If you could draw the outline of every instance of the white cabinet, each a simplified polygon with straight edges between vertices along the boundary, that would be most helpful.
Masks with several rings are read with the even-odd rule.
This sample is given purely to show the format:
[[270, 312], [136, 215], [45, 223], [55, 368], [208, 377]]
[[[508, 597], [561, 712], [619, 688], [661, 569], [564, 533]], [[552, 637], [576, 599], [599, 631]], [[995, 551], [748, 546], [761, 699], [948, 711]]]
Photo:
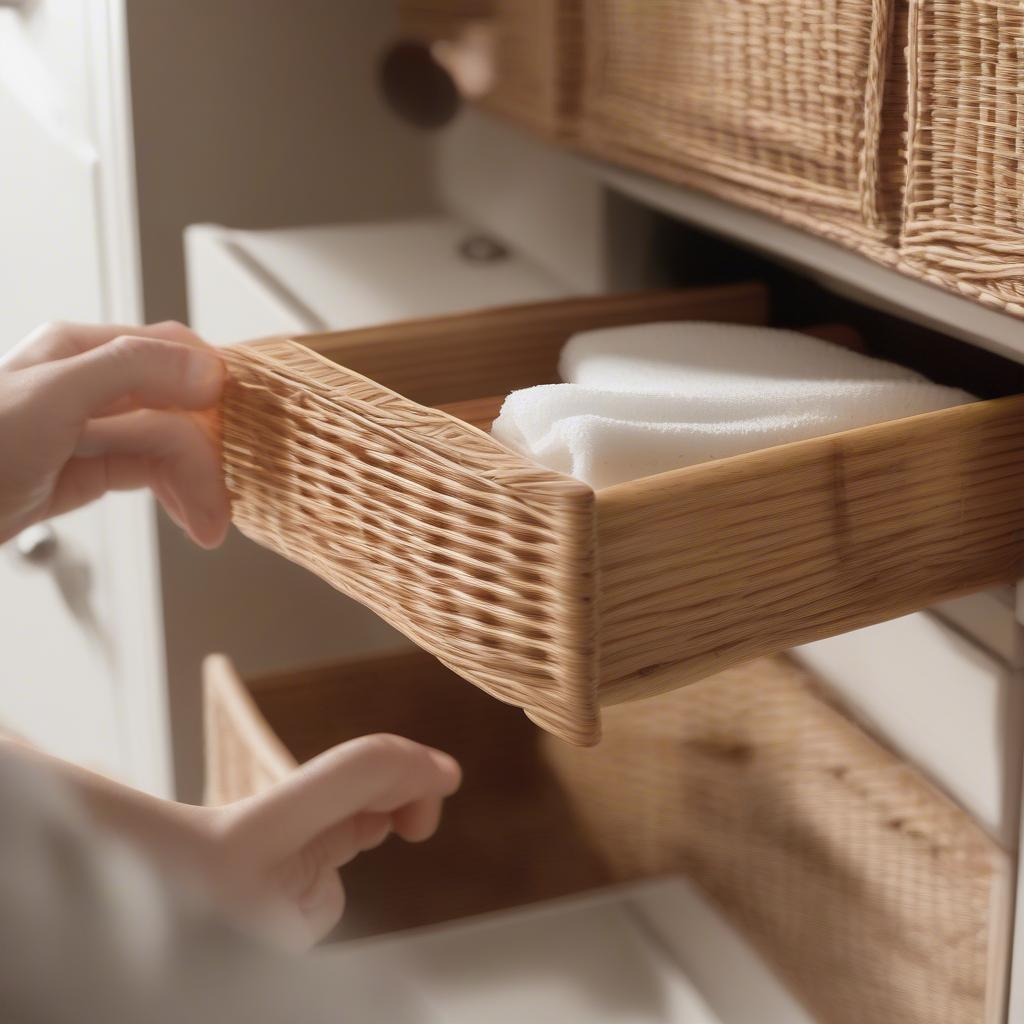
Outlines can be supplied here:
[[[220, 219], [241, 225], [293, 224], [311, 220], [423, 215], [436, 209], [428, 166], [434, 142], [387, 117], [373, 77], [378, 52], [396, 32], [392, 3], [294, 5], [233, 0], [184, 5], [176, 0], [26, 0], [0, 10], [0, 350], [44, 319], [131, 322], [185, 316], [182, 230], [191, 220]], [[29, 565], [13, 549], [0, 551], [0, 722], [57, 753], [118, 773], [153, 791], [197, 797], [200, 766], [194, 759], [198, 688], [197, 644], [221, 645], [214, 620], [196, 620], [194, 594], [221, 562], [189, 547], [167, 522], [160, 536], [155, 502], [143, 494], [115, 496], [55, 523], [57, 560]], [[247, 564], [248, 579], [259, 578], [261, 563]], [[177, 752], [177, 779], [172, 781], [172, 746]], [[207, 573], [187, 580], [193, 564]], [[308, 629], [330, 620], [327, 610]], [[231, 595], [232, 579], [218, 576]]]
[[103, 314], [97, 179], [98, 155], [90, 140], [70, 115], [62, 81], [50, 69], [18, 13], [0, 10], [0, 122], [3, 126], [3, 158], [0, 162], [0, 230], [5, 241], [0, 249], [0, 280], [4, 289], [0, 311], [0, 347], [5, 347], [44, 319], [98, 320]]
[[[0, 249], [0, 350], [7, 347], [40, 322], [49, 319], [96, 321], [109, 317], [103, 253], [103, 221], [100, 200], [101, 159], [94, 141], [93, 122], [82, 80], [90, 59], [89, 32], [103, 13], [85, 0], [49, 0], [20, 9], [0, 9], [0, 233], [4, 239]], [[132, 774], [124, 739], [130, 706], [119, 698], [124, 683], [114, 628], [109, 554], [104, 545], [107, 508], [102, 504], [68, 514], [51, 524], [49, 537], [24, 537], [0, 547], [0, 724], [51, 750], [112, 774]], [[140, 768], [139, 776], [151, 781], [160, 773], [148, 774]]]
[[277, 333], [305, 333], [370, 326], [374, 324], [485, 307], [553, 299], [569, 295], [573, 290], [562, 280], [491, 235], [457, 216], [435, 215], [420, 218], [260, 231], [235, 230], [214, 225], [194, 225], [185, 233], [190, 317], [193, 327], [212, 342], [223, 343]]
[[[184, 316], [182, 228], [196, 222], [187, 239], [189, 287], [195, 326], [219, 343], [275, 332], [313, 331], [645, 283], [650, 222], [640, 210], [624, 223], [601, 182], [629, 187], [628, 175], [587, 167], [471, 113], [439, 140], [412, 133], [387, 117], [373, 83], [375, 56], [395, 28], [389, 3], [291, 5], [234, 0], [185, 5], [176, 0], [32, 0], [0, 13], [0, 350], [46, 319], [141, 321], [145, 291], [151, 317]], [[198, 797], [200, 776], [199, 662], [210, 649], [227, 650], [246, 673], [387, 647], [398, 641], [377, 619], [303, 572], [233, 535], [221, 552], [203, 553], [186, 542], [144, 495], [118, 497], [59, 519], [40, 550], [13, 542], [0, 549], [0, 724], [60, 754], [164, 793], [172, 790], [172, 752], [179, 794]], [[939, 619], [921, 614], [809, 647], [800, 654], [880, 736], [917, 763], [1009, 849], [1019, 820], [1022, 724], [1020, 629], [998, 599], [945, 606]], [[645, 916], [669, 946], [672, 928], [698, 910], [653, 893]], [[630, 190], [643, 201], [697, 219], [694, 195], [662, 185]], [[510, 254], [476, 259], [463, 244], [481, 232], [508, 246]], [[715, 971], [700, 945], [693, 947], [693, 971]], [[743, 992], [723, 987], [728, 1019], [744, 1019], [730, 1002]], [[1024, 1005], [1022, 968], [1014, 1006]]]

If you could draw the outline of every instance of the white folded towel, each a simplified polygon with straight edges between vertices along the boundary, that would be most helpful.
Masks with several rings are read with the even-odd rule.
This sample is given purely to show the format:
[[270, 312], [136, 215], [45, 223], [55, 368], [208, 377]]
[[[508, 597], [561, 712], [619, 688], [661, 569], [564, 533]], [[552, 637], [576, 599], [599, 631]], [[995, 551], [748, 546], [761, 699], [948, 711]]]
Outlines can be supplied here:
[[514, 392], [506, 399], [491, 432], [501, 442], [552, 469], [576, 477], [597, 488], [698, 463], [971, 402], [968, 393], [934, 384], [915, 372], [797, 332], [741, 325], [687, 322], [649, 324], [586, 332], [570, 338], [561, 355], [560, 372], [566, 384], [543, 385]]

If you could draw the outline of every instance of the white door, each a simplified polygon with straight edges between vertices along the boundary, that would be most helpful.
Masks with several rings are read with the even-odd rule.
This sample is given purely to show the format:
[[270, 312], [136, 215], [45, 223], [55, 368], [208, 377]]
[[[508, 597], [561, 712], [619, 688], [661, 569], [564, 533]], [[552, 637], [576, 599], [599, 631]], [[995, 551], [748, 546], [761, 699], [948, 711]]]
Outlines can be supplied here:
[[[36, 0], [0, 10], [0, 350], [7, 348], [36, 324], [49, 319], [97, 321], [105, 318], [98, 179], [99, 166], [88, 107], [88, 0]], [[58, 755], [113, 773], [122, 772], [124, 739], [120, 729], [115, 649], [105, 602], [103, 510], [98, 505], [55, 520], [51, 534], [26, 534], [0, 548], [0, 724]]]

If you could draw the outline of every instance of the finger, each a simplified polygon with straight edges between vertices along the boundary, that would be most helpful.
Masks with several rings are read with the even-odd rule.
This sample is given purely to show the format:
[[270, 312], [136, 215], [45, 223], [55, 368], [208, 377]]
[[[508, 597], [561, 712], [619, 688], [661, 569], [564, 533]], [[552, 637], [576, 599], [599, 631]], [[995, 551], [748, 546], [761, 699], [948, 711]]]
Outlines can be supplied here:
[[303, 768], [266, 793], [243, 806], [236, 828], [236, 840], [244, 846], [259, 843], [267, 860], [273, 862], [301, 848], [328, 829], [361, 812], [389, 813], [420, 801], [440, 798], [455, 792], [462, 778], [457, 763], [445, 754], [396, 736], [379, 735], [364, 737], [341, 744], [307, 763]]
[[300, 904], [324, 870], [333, 872], [351, 862], [361, 853], [379, 846], [391, 833], [391, 815], [371, 812], [355, 815], [329, 828], [283, 862], [274, 872], [283, 893]]
[[162, 481], [150, 484], [150, 488], [173, 523], [182, 530], [186, 530], [186, 524], [182, 507], [175, 494]]
[[57, 516], [85, 505], [109, 492], [150, 488], [174, 523], [180, 528], [187, 531], [187, 523], [178, 497], [159, 479], [159, 474], [147, 458], [107, 456], [103, 457], [71, 459], [64, 467], [55, 482], [50, 502], [42, 514], [46, 518]]
[[83, 430], [73, 455], [55, 485], [53, 514], [92, 500], [107, 490], [124, 490], [151, 487], [174, 520], [181, 524], [198, 544], [209, 548], [222, 542], [230, 517], [230, 502], [223, 478], [218, 450], [200, 422], [184, 414], [145, 410], [89, 422]]
[[364, 812], [328, 829], [315, 840], [317, 858], [322, 864], [335, 869], [345, 866], [362, 853], [380, 846], [392, 832], [392, 816], [386, 813]]
[[21, 369], [47, 362], [63, 359], [89, 351], [122, 336], [141, 336], [173, 342], [198, 348], [206, 347], [206, 343], [186, 326], [175, 321], [166, 321], [143, 326], [69, 323], [60, 322], [44, 324], [37, 328], [0, 359], [0, 366], [12, 370]]
[[73, 424], [83, 423], [119, 402], [135, 407], [198, 410], [212, 408], [218, 401], [224, 377], [223, 365], [215, 351], [152, 338], [122, 336], [104, 345], [64, 359], [30, 368], [24, 373], [34, 375], [41, 397], [58, 416]]
[[316, 884], [297, 905], [304, 918], [309, 945], [314, 944], [328, 935], [342, 918], [345, 906], [345, 893], [340, 877], [336, 871], [325, 871], [319, 877]]
[[433, 836], [440, 823], [442, 808], [442, 798], [436, 797], [416, 801], [396, 810], [392, 816], [394, 832], [408, 842], [422, 842]]

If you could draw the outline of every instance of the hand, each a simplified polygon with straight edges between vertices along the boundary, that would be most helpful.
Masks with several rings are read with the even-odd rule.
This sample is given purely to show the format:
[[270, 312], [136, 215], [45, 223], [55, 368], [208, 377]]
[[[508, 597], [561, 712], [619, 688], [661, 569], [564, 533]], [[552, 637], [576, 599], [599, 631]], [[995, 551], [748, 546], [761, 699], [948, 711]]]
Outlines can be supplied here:
[[202, 882], [209, 895], [240, 922], [269, 932], [272, 937], [291, 947], [307, 947], [327, 934], [343, 916], [344, 892], [338, 871], [360, 854], [381, 844], [392, 832], [411, 843], [428, 839], [438, 828], [443, 799], [458, 790], [462, 776], [458, 765], [449, 755], [400, 737], [381, 734], [350, 740], [323, 753], [262, 794], [221, 807], [199, 807], [158, 799], [76, 766], [0, 739], [0, 752], [39, 763], [59, 776], [78, 795], [97, 823], [136, 846], [165, 868]]
[[210, 839], [207, 876], [213, 879], [215, 891], [230, 907], [267, 908], [291, 945], [308, 946], [328, 934], [341, 918], [346, 903], [339, 871], [360, 853], [378, 847], [392, 832], [411, 843], [432, 837], [439, 824], [443, 799], [458, 790], [462, 776], [457, 762], [447, 754], [394, 735], [372, 735], [341, 744], [302, 766], [296, 773], [264, 794], [221, 808], [197, 809]]
[[222, 541], [229, 522], [229, 501], [222, 476], [213, 415], [223, 383], [223, 366], [217, 354], [182, 324], [164, 323], [140, 328], [105, 325], [48, 324], [34, 331], [0, 362], [0, 523], [0, 544], [34, 522], [78, 508], [109, 491], [150, 487], [169, 514], [200, 546], [213, 547]]

